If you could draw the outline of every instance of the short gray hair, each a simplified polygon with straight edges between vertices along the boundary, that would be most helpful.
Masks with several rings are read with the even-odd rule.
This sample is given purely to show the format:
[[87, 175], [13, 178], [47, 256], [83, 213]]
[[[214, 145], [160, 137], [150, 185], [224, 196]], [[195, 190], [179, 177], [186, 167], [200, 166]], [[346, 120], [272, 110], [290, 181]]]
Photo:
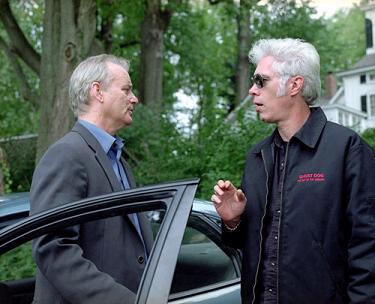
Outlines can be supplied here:
[[320, 75], [320, 58], [318, 53], [313, 45], [300, 39], [285, 38], [283, 39], [264, 39], [257, 41], [250, 51], [249, 54], [249, 58], [252, 63], [257, 65], [262, 58], [269, 56], [275, 59], [275, 61], [272, 66], [273, 70], [280, 79], [280, 85], [278, 93], [279, 97], [285, 95], [286, 83], [291, 77], [298, 75], [304, 77], [304, 84], [302, 94], [307, 104], [311, 106], [318, 97], [319, 97], [321, 88]]
[[121, 66], [127, 71], [129, 71], [129, 62], [125, 59], [107, 54], [100, 54], [102, 55], [93, 56], [88, 58], [83, 61], [76, 67], [71, 76], [69, 86], [69, 95], [71, 108], [75, 116], [77, 117], [81, 114], [86, 112], [89, 104], [89, 92], [93, 82], [100, 82], [104, 89], [108, 86], [112, 79], [112, 76], [109, 72], [107, 63], [112, 63]]

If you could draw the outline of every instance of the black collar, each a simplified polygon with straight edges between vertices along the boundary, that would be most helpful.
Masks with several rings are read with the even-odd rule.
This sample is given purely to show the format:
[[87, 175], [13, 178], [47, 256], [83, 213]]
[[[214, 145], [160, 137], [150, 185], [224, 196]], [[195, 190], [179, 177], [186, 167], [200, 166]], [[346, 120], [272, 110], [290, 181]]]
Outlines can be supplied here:
[[[325, 126], [327, 119], [323, 111], [320, 107], [314, 107], [310, 108], [311, 112], [308, 119], [298, 132], [290, 139], [296, 138], [310, 148], [314, 148], [316, 145]], [[260, 153], [263, 148], [269, 146], [273, 143], [278, 144], [276, 137], [280, 136], [277, 129], [275, 129], [272, 135], [263, 141], [254, 148], [253, 153]]]

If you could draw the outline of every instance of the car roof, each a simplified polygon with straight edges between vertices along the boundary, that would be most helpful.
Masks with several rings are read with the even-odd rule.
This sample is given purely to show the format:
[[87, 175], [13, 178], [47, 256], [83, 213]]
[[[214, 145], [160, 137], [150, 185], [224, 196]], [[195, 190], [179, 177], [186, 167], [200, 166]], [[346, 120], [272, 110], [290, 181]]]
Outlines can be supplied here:
[[16, 193], [13, 193], [7, 194], [0, 196], [0, 218], [13, 214], [21, 213], [25, 212], [29, 212], [29, 192], [20, 192]]
[[193, 204], [193, 211], [198, 212], [204, 213], [212, 216], [219, 217], [213, 204], [211, 201], [195, 198]]

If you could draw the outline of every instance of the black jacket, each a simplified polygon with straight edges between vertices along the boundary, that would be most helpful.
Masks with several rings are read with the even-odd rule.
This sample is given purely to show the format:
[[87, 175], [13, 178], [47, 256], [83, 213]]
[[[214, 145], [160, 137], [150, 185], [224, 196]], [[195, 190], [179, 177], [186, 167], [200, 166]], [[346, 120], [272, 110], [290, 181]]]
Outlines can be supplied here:
[[[284, 182], [282, 192], [280, 228], [278, 251], [279, 258], [278, 273], [278, 303], [311, 303], [315, 304], [332, 303], [375, 303], [375, 161], [374, 152], [355, 132], [327, 120], [321, 108], [313, 108], [308, 120], [297, 134], [293, 136], [287, 146]], [[273, 168], [273, 134], [253, 148], [247, 156], [241, 187], [247, 198], [247, 203], [240, 227], [234, 233], [223, 229], [223, 238], [226, 243], [243, 249], [242, 292], [243, 303], [252, 303], [259, 271], [262, 239], [261, 233], [266, 206], [269, 202]]]

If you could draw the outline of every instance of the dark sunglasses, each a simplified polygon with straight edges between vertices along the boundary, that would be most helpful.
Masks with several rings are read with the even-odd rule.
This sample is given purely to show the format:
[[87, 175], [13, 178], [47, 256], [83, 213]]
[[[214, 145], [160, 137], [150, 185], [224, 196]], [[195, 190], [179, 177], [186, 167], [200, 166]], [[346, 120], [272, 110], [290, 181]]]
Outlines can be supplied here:
[[270, 80], [268, 77], [263, 76], [259, 74], [255, 74], [252, 78], [252, 83], [256, 85], [259, 89], [263, 88], [265, 86], [266, 82]]

